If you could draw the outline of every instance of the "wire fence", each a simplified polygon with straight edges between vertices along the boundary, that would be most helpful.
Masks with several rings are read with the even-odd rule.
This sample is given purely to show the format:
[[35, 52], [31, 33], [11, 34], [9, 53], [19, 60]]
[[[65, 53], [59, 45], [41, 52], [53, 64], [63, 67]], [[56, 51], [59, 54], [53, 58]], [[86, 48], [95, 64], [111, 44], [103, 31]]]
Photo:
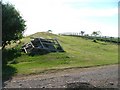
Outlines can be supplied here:
[[71, 36], [80, 37], [87, 39], [95, 40], [107, 42], [118, 44], [120, 44], [120, 37], [116, 37], [104, 36], [97, 35], [97, 36], [94, 35], [84, 34], [72, 32], [67, 32], [65, 33], [60, 33], [59, 35], [67, 36]]

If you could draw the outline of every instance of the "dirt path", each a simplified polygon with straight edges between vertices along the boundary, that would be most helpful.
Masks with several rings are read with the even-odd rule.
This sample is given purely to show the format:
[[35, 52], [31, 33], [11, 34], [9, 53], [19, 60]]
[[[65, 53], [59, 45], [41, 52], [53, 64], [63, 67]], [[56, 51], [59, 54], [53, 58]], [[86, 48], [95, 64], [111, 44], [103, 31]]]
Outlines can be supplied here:
[[21, 77], [12, 77], [14, 78], [10, 81], [8, 81], [4, 82], [5, 86], [3, 87], [8, 88], [62, 88], [84, 87], [92, 87], [109, 88], [117, 88], [118, 82], [118, 65], [109, 65], [107, 66], [103, 66], [87, 68], [79, 68], [67, 69], [65, 70], [52, 73], [47, 72], [47, 73], [42, 74], [38, 75], [33, 75]]

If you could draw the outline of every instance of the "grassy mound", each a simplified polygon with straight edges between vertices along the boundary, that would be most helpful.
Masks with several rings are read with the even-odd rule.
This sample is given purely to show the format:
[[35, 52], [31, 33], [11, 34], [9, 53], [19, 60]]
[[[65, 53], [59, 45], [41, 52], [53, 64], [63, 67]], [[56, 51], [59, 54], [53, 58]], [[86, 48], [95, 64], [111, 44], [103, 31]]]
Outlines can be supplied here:
[[[43, 32], [39, 32], [41, 33], [37, 33], [24, 38], [21, 40], [22, 44], [30, 41], [30, 37], [36, 37], [53, 38], [57, 38], [63, 48], [66, 52], [58, 53], [49, 53], [45, 55], [40, 55], [30, 56], [26, 54], [22, 53], [21, 56], [14, 58], [14, 61], [17, 63], [9, 63], [8, 66], [10, 66], [16, 69], [16, 74], [19, 75], [37, 74], [43, 72], [47, 70], [56, 69], [61, 69], [75, 67], [85, 67], [94, 66], [103, 65], [114, 64], [118, 63], [118, 45], [110, 44], [111, 43], [100, 42], [96, 43], [91, 40], [86, 40], [80, 37], [64, 36], [57, 35]], [[7, 73], [7, 72], [8, 71], [4, 72]]]

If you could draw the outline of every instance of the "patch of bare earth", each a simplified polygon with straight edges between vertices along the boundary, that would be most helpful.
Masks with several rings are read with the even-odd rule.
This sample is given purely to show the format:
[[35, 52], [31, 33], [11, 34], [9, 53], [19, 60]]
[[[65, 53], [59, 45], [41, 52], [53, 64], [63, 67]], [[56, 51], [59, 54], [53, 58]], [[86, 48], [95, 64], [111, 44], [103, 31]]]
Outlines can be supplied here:
[[112, 65], [102, 66], [87, 68], [75, 68], [67, 69], [56, 71], [55, 70], [51, 71], [47, 71], [38, 75], [21, 76], [17, 76], [12, 78], [13, 79], [5, 82], [4, 83], [4, 88], [118, 88], [118, 65], [116, 64], [117, 65]]

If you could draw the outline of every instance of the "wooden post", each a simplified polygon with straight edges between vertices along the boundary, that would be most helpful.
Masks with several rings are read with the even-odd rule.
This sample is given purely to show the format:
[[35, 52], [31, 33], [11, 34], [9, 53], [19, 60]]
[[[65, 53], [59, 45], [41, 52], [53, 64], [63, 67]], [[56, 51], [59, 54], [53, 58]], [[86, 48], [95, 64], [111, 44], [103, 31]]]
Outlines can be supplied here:
[[39, 37], [40, 44], [41, 44], [43, 48], [45, 48], [43, 44], [40, 39]]
[[64, 51], [62, 47], [57, 40], [58, 39], [54, 39], [58, 44], [62, 51], [63, 50]]
[[25, 47], [24, 48], [26, 54], [27, 52], [27, 51]]
[[32, 42], [29, 43], [32, 45], [33, 48], [34, 46], [32, 43]]

